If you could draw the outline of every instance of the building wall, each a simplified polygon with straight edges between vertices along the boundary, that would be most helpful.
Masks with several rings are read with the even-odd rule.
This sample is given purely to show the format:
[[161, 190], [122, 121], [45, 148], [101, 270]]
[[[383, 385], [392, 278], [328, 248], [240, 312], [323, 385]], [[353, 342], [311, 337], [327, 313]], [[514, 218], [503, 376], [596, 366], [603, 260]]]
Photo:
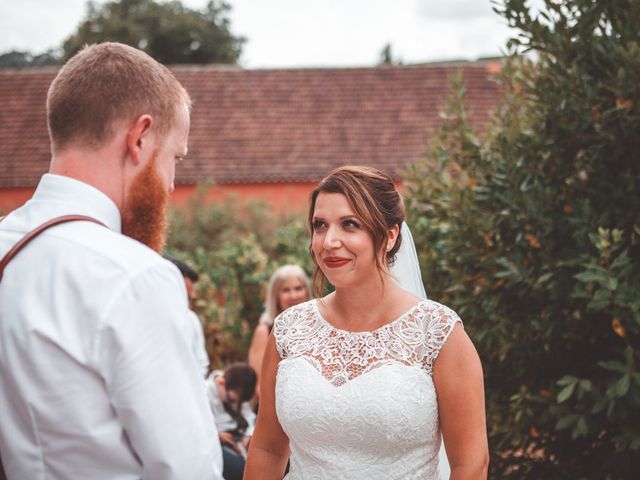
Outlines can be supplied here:
[[[306, 212], [308, 205], [308, 196], [317, 183], [308, 183], [292, 183], [288, 184], [278, 183], [215, 185], [206, 190], [205, 198], [206, 202], [219, 201], [224, 201], [225, 199], [236, 198], [241, 201], [255, 199], [264, 201], [271, 205], [274, 210], [281, 213], [291, 213]], [[0, 213], [4, 214], [24, 204], [33, 194], [35, 187], [24, 187], [22, 188], [8, 188], [0, 189]], [[184, 205], [192, 195], [196, 193], [197, 185], [178, 185], [171, 196], [171, 202], [177, 205]]]
[[[252, 200], [261, 200], [269, 204], [278, 213], [293, 213], [306, 212], [308, 205], [308, 198], [310, 193], [317, 184], [315, 181], [306, 183], [264, 183], [246, 184], [214, 185], [207, 190], [205, 197], [206, 202], [222, 201], [235, 198], [241, 201]], [[196, 193], [197, 185], [178, 185], [172, 195], [171, 202], [177, 205], [184, 205], [192, 195]]]
[[5, 214], [23, 204], [32, 196], [35, 189], [34, 187], [16, 187], [12, 188], [0, 188], [0, 214]]
[[[208, 188], [204, 197], [206, 202], [219, 202], [236, 198], [240, 201], [253, 200], [261, 200], [271, 205], [275, 212], [288, 214], [301, 213], [307, 213], [309, 195], [318, 182], [304, 182], [302, 183], [266, 183], [246, 184], [214, 185]], [[3, 215], [25, 203], [33, 194], [35, 187], [18, 187], [16, 188], [0, 188], [0, 214]], [[192, 184], [188, 185], [177, 185], [169, 200], [176, 205], [183, 206], [197, 192], [197, 185]], [[402, 193], [404, 185], [397, 181], [396, 185]]]

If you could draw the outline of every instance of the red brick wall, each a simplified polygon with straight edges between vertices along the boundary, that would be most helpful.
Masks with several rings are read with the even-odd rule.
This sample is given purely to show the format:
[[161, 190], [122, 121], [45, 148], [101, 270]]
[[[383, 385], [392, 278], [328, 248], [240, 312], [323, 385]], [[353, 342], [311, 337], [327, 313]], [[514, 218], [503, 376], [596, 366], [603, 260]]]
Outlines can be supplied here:
[[[309, 182], [305, 183], [267, 183], [245, 184], [215, 185], [208, 190], [205, 196], [206, 202], [217, 201], [223, 201], [230, 196], [235, 196], [241, 200], [259, 199], [270, 204], [275, 211], [285, 213], [306, 213], [308, 206], [308, 198], [311, 191], [316, 186], [318, 182]], [[0, 213], [6, 213], [25, 203], [32, 195], [35, 188], [29, 187], [0, 189]], [[171, 197], [171, 202], [177, 205], [184, 205], [187, 201], [196, 191], [196, 185], [178, 185]], [[397, 186], [402, 192], [402, 184], [398, 182]]]
[[[286, 213], [306, 212], [308, 207], [308, 199], [310, 191], [317, 185], [317, 181], [307, 183], [292, 183], [288, 184], [278, 183], [235, 184], [227, 185], [216, 185], [210, 188], [205, 196], [206, 201], [220, 201], [231, 195], [236, 196], [241, 200], [260, 199], [270, 204], [275, 211]], [[172, 202], [178, 205], [184, 205], [190, 196], [196, 192], [196, 185], [178, 185], [173, 193], [171, 198]]]
[[26, 202], [32, 195], [35, 189], [34, 187], [15, 187], [13, 188], [4, 188], [0, 189], [0, 214], [5, 214]]
[[[287, 213], [306, 212], [308, 205], [308, 195], [317, 183], [295, 183], [287, 184], [265, 183], [263, 184], [249, 184], [217, 185], [209, 189], [205, 197], [207, 201], [220, 201], [232, 194], [242, 200], [253, 199], [261, 199], [271, 205], [276, 211]], [[18, 207], [27, 201], [36, 189], [32, 187], [0, 188], [0, 213], [6, 213]], [[196, 185], [178, 185], [170, 198], [173, 204], [182, 205], [196, 192]]]

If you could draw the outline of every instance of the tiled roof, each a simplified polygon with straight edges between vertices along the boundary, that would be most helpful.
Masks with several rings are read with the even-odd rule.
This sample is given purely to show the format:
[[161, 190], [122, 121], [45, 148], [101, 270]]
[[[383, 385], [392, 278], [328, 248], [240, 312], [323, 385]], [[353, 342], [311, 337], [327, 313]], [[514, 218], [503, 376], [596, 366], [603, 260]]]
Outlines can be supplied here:
[[[332, 168], [344, 164], [365, 164], [377, 167], [394, 175], [406, 165], [422, 156], [429, 127], [436, 127], [440, 122], [438, 112], [450, 87], [450, 78], [461, 68], [473, 122], [482, 127], [498, 100], [499, 88], [493, 77], [494, 63], [462, 63], [386, 67], [259, 70], [212, 67], [173, 67], [173, 72], [191, 94], [194, 103], [188, 158], [178, 167], [176, 183], [183, 184], [212, 179], [219, 183], [292, 182], [317, 181]], [[50, 156], [45, 114], [45, 96], [56, 69], [0, 70], [0, 187], [33, 186], [47, 169]]]

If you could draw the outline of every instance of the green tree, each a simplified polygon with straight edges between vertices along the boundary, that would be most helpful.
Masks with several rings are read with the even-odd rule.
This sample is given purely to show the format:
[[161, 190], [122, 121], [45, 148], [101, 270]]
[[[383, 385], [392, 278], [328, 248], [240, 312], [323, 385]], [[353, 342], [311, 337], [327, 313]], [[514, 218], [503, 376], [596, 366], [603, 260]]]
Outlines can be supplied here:
[[229, 362], [246, 359], [246, 352], [254, 329], [262, 312], [267, 283], [273, 271], [279, 266], [286, 263], [298, 263], [309, 273], [313, 271], [308, 249], [309, 240], [303, 213], [292, 217], [275, 213], [266, 203], [258, 201], [243, 202], [233, 196], [211, 203], [205, 202], [205, 193], [212, 186], [204, 184], [185, 206], [172, 208], [170, 215], [170, 228], [168, 246], [169, 253], [192, 265], [202, 274], [196, 285], [196, 301], [194, 307], [204, 324], [208, 350], [213, 366], [220, 367]]
[[203, 12], [184, 7], [178, 0], [163, 3], [152, 0], [119, 0], [99, 4], [94, 1], [87, 2], [87, 14], [75, 33], [63, 42], [64, 60], [69, 58], [86, 44], [108, 41], [117, 41], [142, 49], [157, 60], [165, 64], [196, 64], [215, 63], [232, 64], [238, 61], [244, 39], [231, 33], [227, 14], [231, 7], [223, 1], [210, 1]]
[[60, 63], [60, 54], [52, 49], [50, 49], [40, 54], [35, 54], [25, 51], [12, 50], [2, 54], [0, 54], [0, 69], [7, 68], [27, 68], [57, 65]]
[[[505, 97], [487, 132], [480, 137], [469, 127], [461, 82], [457, 82], [443, 114], [444, 123], [431, 145], [425, 160], [407, 171], [409, 215], [413, 224], [430, 295], [458, 309], [480, 352], [485, 370], [488, 423], [492, 454], [491, 477], [534, 479], [638, 478], [640, 467], [640, 153], [640, 2], [620, 0], [547, 0], [536, 14], [521, 0], [507, 0], [496, 8], [519, 33], [509, 44], [512, 54], [500, 76]], [[532, 57], [517, 55], [535, 51]]]
[[401, 65], [402, 61], [398, 58], [395, 58], [392, 52], [392, 47], [391, 43], [387, 43], [382, 49], [379, 55], [379, 65], [384, 66]]

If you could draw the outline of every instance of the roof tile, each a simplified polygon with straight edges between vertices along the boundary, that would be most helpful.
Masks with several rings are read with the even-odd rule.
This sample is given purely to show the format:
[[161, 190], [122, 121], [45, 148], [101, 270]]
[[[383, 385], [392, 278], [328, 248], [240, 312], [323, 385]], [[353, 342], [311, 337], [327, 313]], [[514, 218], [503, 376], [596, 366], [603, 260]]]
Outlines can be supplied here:
[[[403, 168], [423, 155], [428, 129], [437, 127], [441, 122], [438, 112], [450, 87], [450, 79], [458, 70], [462, 70], [472, 122], [481, 127], [486, 123], [499, 98], [499, 87], [494, 78], [494, 64], [479, 63], [431, 64], [395, 67], [250, 70], [210, 66], [194, 67], [176, 66], [171, 69], [190, 93], [194, 103], [188, 159], [178, 167], [176, 183], [182, 184], [214, 179], [219, 183], [289, 182], [316, 181], [336, 166], [349, 163], [376, 166], [395, 176]], [[0, 180], [0, 187], [34, 186], [48, 167], [50, 157], [45, 110], [46, 92], [56, 73], [54, 68], [0, 71]]]

